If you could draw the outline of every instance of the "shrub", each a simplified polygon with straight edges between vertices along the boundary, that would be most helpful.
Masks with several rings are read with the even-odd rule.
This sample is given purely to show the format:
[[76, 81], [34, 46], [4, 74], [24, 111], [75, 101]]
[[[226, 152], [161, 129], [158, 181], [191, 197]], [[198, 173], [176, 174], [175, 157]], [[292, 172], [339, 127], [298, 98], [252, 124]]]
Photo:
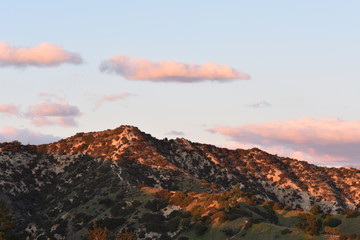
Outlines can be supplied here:
[[107, 240], [108, 238], [108, 229], [106, 228], [101, 228], [97, 226], [96, 222], [94, 222], [93, 225], [92, 229], [89, 232], [87, 238], [89, 240]]
[[330, 226], [325, 226], [324, 229], [324, 233], [334, 235], [338, 235], [340, 232], [339, 228], [329, 227]]
[[281, 233], [283, 235], [289, 234], [293, 232], [289, 229], [287, 228], [286, 228], [282, 230]]
[[306, 222], [299, 222], [295, 225], [299, 228], [303, 230], [311, 235], [318, 235], [322, 227], [322, 223], [320, 219], [318, 220], [315, 219], [317, 218], [313, 215], [309, 214], [299, 214], [298, 217], [300, 219]]
[[325, 225], [331, 227], [336, 227], [338, 226], [343, 222], [339, 219], [335, 218], [331, 218], [330, 220], [325, 223]]
[[205, 225], [201, 224], [197, 224], [195, 227], [195, 231], [196, 235], [201, 236], [208, 230], [208, 227]]
[[312, 214], [317, 215], [319, 212], [320, 214], [320, 209], [318, 205], [315, 204], [311, 206], [310, 211]]
[[132, 206], [130, 206], [126, 207], [126, 203], [125, 202], [125, 207], [123, 203], [118, 203], [110, 209], [110, 212], [112, 216], [117, 217], [124, 217], [134, 212], [135, 210], [136, 209]]
[[347, 210], [343, 213], [346, 215], [346, 218], [354, 218], [359, 216], [360, 214], [360, 212], [356, 211], [358, 210], [349, 210], [351, 209]]
[[178, 238], [178, 240], [189, 240], [189, 238], [187, 237], [183, 237], [185, 236]]
[[191, 219], [187, 218], [183, 219], [182, 218], [181, 223], [182, 227], [186, 229], [190, 227], [191, 225]]
[[273, 223], [277, 224], [278, 222], [278, 217], [274, 210], [271, 208], [267, 208], [267, 219], [272, 223]]
[[227, 236], [231, 236], [229, 237], [233, 236], [239, 232], [239, 230], [237, 230], [230, 228], [225, 228], [221, 231]]
[[167, 201], [162, 199], [153, 199], [155, 200], [150, 200], [145, 204], [145, 208], [146, 208], [154, 212], [157, 212], [168, 205]]
[[167, 231], [169, 232], [173, 232], [177, 231], [180, 223], [181, 219], [178, 215], [177, 217], [175, 217], [171, 219], [167, 222], [165, 226]]
[[236, 208], [233, 209], [232, 208], [228, 214], [228, 220], [232, 221], [238, 218], [243, 217], [252, 217], [252, 213], [242, 209]]
[[283, 207], [280, 203], [276, 202], [275, 202], [273, 206], [273, 210], [281, 210]]
[[165, 219], [163, 215], [157, 214], [146, 213], [144, 214], [143, 214], [141, 218], [141, 222], [149, 223], [151, 223], [149, 222], [154, 223], [159, 224], [157, 223], [162, 223]]
[[119, 233], [115, 236], [115, 240], [137, 240], [137, 238], [130, 232], [125, 231], [127, 232], [123, 233], [119, 232], [121, 233]]
[[126, 222], [126, 219], [124, 218], [105, 218], [98, 221], [99, 226], [109, 228], [107, 229], [112, 230], [120, 226]]

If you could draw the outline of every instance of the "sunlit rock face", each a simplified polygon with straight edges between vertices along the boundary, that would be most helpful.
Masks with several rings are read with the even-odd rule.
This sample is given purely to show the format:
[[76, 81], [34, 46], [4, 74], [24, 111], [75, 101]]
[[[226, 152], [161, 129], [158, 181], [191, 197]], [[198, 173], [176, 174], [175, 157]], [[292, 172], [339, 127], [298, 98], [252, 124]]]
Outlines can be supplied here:
[[[210, 145], [191, 142], [185, 139], [159, 140], [131, 126], [122, 126], [113, 130], [107, 130], [99, 132], [81, 133], [54, 143], [39, 146], [23, 145], [16, 142], [0, 144], [0, 199], [7, 203], [13, 214], [18, 230], [25, 230], [34, 236], [45, 233], [57, 239], [79, 238], [85, 234], [86, 229], [94, 218], [112, 216], [111, 209], [119, 202], [124, 202], [123, 210], [134, 207], [139, 185], [148, 187], [173, 191], [219, 193], [231, 189], [237, 185], [243, 191], [264, 200], [273, 200], [284, 204], [293, 209], [300, 208], [308, 211], [312, 205], [316, 204], [325, 212], [335, 213], [344, 209], [360, 209], [360, 170], [346, 168], [328, 168], [316, 166], [303, 161], [271, 155], [257, 148], [246, 150], [231, 150]], [[114, 221], [122, 224], [129, 220], [116, 217]]]

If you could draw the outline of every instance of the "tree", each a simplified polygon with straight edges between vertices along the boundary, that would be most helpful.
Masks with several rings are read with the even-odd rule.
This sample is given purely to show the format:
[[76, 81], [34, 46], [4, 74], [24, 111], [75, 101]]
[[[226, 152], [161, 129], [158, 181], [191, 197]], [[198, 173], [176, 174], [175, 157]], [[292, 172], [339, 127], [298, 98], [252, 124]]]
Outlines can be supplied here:
[[0, 201], [0, 239], [3, 240], [9, 239], [9, 234], [11, 230], [14, 226], [12, 220], [12, 215], [7, 212], [5, 204], [3, 201]]
[[319, 212], [320, 214], [320, 209], [318, 205], [315, 204], [311, 206], [310, 211], [312, 214], [317, 215]]
[[96, 222], [94, 220], [93, 226], [91, 231], [90, 229], [87, 238], [89, 240], [108, 240], [108, 230], [105, 226], [105, 228], [101, 228], [97, 226]]
[[342, 222], [340, 219], [334, 218], [329, 218], [331, 219], [326, 219], [327, 221], [326, 220], [325, 225], [331, 227], [335, 227], [339, 226]]

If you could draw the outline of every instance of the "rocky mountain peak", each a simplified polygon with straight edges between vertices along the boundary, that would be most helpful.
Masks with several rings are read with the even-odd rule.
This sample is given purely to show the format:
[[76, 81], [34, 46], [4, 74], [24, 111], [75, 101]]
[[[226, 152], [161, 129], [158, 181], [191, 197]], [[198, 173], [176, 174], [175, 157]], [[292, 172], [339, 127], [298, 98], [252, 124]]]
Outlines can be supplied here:
[[[232, 189], [237, 186], [242, 193], [249, 197], [263, 201], [274, 201], [291, 209], [302, 209], [307, 211], [315, 205], [324, 212], [335, 213], [347, 209], [360, 210], [360, 171], [355, 169], [321, 167], [302, 161], [270, 154], [257, 148], [247, 150], [239, 149], [234, 150], [193, 142], [183, 138], [172, 140], [159, 140], [133, 126], [121, 126], [115, 129], [96, 132], [80, 133], [54, 143], [36, 146], [23, 145], [18, 142], [0, 143], [0, 199], [5, 199], [11, 206], [20, 228], [34, 233], [43, 231], [38, 227], [45, 223], [44, 231], [59, 239], [71, 239], [63, 234], [70, 223], [78, 232], [79, 236], [84, 233], [82, 228], [96, 215], [104, 219], [115, 216], [117, 221], [126, 221], [119, 218], [125, 206], [131, 208], [139, 203], [123, 203], [117, 206], [119, 199], [126, 199], [125, 195], [132, 191], [135, 195], [139, 193], [136, 187], [143, 186], [175, 196], [174, 202], [180, 201], [180, 208], [186, 194], [198, 197], [208, 194], [209, 198]], [[38, 218], [38, 211], [44, 216], [52, 216], [56, 221], [55, 225], [49, 225], [46, 219]], [[37, 219], [33, 225], [28, 223]]]
[[41, 145], [37, 147], [40, 152], [63, 154], [86, 154], [98, 157], [102, 157], [108, 159], [115, 159], [131, 146], [138, 144], [145, 144], [152, 136], [140, 131], [137, 127], [126, 125], [124, 125], [111, 130], [110, 129], [98, 132], [78, 133], [73, 136], [54, 143]]

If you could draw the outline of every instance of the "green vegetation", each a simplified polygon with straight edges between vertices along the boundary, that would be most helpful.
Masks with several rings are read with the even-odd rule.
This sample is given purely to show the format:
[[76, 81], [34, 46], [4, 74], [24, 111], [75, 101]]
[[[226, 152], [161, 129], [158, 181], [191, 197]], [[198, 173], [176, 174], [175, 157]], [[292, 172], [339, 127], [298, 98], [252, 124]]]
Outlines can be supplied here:
[[12, 216], [8, 211], [5, 202], [1, 201], [0, 202], [0, 238], [1, 240], [5, 240], [12, 239], [14, 236], [12, 232], [14, 225], [12, 218]]
[[[327, 214], [312, 210], [308, 212], [291, 210], [273, 201], [262, 201], [239, 190], [238, 185], [231, 190], [219, 193], [174, 192], [146, 187], [136, 190], [125, 201], [118, 191], [96, 201], [108, 208], [107, 214], [99, 215], [96, 221], [84, 232], [87, 240], [126, 240], [145, 239], [146, 234], [151, 233], [155, 234], [156, 239], [218, 239], [249, 239], [253, 240], [270, 239], [295, 239], [327, 239], [331, 236], [336, 236], [340, 239], [360, 239], [359, 229], [360, 223], [360, 216], [354, 216], [353, 211], [338, 215]], [[13, 226], [10, 215], [1, 206], [0, 217], [0, 239], [5, 240], [16, 239], [13, 235], [9, 235]], [[90, 222], [92, 218], [85, 214], [78, 213], [73, 223], [86, 221]]]

